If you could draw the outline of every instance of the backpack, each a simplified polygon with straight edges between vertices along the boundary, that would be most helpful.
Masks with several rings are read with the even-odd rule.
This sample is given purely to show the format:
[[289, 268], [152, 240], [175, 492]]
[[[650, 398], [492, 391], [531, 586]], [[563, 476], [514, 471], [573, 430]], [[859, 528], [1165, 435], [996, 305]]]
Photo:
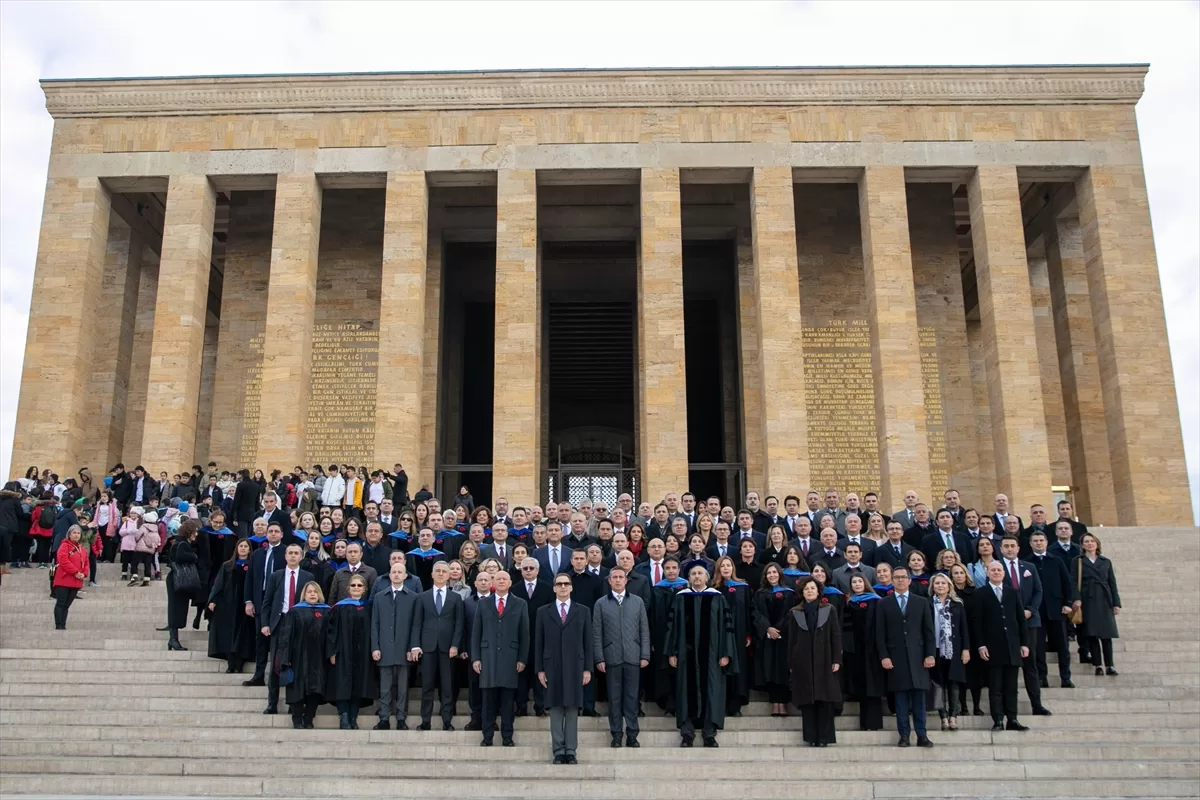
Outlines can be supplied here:
[[43, 528], [52, 529], [55, 524], [57, 516], [55, 509], [52, 505], [43, 505], [39, 513], [38, 520], [38, 525]]

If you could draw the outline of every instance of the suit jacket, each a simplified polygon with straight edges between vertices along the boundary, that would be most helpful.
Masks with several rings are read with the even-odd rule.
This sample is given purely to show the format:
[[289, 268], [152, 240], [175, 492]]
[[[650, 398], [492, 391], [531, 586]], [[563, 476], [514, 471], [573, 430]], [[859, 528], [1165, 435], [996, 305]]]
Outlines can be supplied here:
[[[1026, 628], [1037, 628], [1041, 627], [1040, 611], [1043, 598], [1043, 590], [1038, 569], [1034, 565], [1024, 560], [1018, 559], [1016, 563], [1019, 581], [1020, 596], [1022, 608], [1030, 611], [1032, 615], [1028, 618]], [[1010, 580], [1008, 563], [1006, 559], [1001, 558], [1001, 563], [1005, 566], [1006, 579]]]
[[970, 634], [971, 645], [975, 651], [972, 656], [977, 656], [979, 648], [988, 647], [989, 658], [986, 664], [992, 667], [1006, 666], [1016, 667], [1022, 664], [1020, 648], [1026, 641], [1027, 625], [1019, 593], [1011, 588], [1007, 580], [1003, 583], [1002, 600], [997, 599], [990, 583], [977, 588], [972, 595], [969, 609], [971, 621]]
[[[936, 559], [939, 553], [946, 548], [940, 529], [933, 533], [926, 535], [923, 539], [920, 548], [926, 559], [926, 563], [929, 571], [936, 571]], [[951, 528], [951, 537], [954, 550], [964, 563], [969, 563], [974, 557], [974, 542], [966, 532]]]
[[925, 537], [931, 533], [935, 533], [938, 529], [931, 521], [923, 525], [915, 522], [910, 526], [906, 527], [903, 534], [903, 541], [909, 544], [916, 549], [920, 549]]
[[907, 566], [908, 555], [916, 549], [905, 542], [901, 541], [901, 553], [897, 555], [893, 546], [890, 542], [886, 542], [877, 546], [875, 553], [875, 559], [874, 566], [878, 566], [881, 563], [888, 563], [893, 569], [897, 566], [903, 565]]
[[795, 544], [801, 551], [807, 561], [810, 561], [815, 557], [816, 553], [822, 549], [822, 546], [819, 539], [810, 536], [808, 539], [808, 550], [806, 554], [803, 548], [803, 540], [796, 538], [792, 539], [788, 544]]
[[[862, 563], [873, 566], [875, 561], [875, 552], [879, 543], [860, 534], [857, 543], [862, 554]], [[846, 547], [851, 541], [848, 537], [840, 537], [836, 546], [844, 552]]]
[[407, 666], [407, 654], [412, 648], [420, 646], [419, 630], [415, 624], [417, 604], [420, 596], [405, 585], [405, 590], [393, 596], [389, 582], [377, 582], [377, 588], [381, 583], [387, 588], [373, 593], [371, 605], [371, 649], [380, 651], [381, 659], [376, 663], [380, 666]]
[[1062, 607], [1071, 605], [1078, 597], [1075, 584], [1067, 569], [1066, 562], [1047, 553], [1042, 556], [1032, 555], [1028, 561], [1035, 566], [1042, 586], [1042, 602], [1039, 610], [1043, 622], [1057, 622], [1063, 619]]
[[[331, 606], [343, 599], [349, 598], [349, 582], [353, 575], [348, 565], [338, 570], [334, 575], [330, 590], [330, 597], [326, 600]], [[360, 563], [358, 571], [366, 580], [367, 584], [366, 598], [372, 596], [372, 590], [377, 578], [377, 573], [373, 568], [365, 564]]]
[[612, 592], [608, 592], [596, 602], [593, 612], [592, 630], [593, 636], [593, 658], [596, 663], [603, 662], [607, 665], [639, 665], [642, 660], [649, 661], [651, 649], [647, 610], [641, 598], [626, 591], [623, 602], [618, 603]]
[[221, 489], [216, 486], [205, 486], [201, 491], [201, 498], [212, 496], [214, 508], [219, 508], [223, 501], [224, 495]]
[[480, 546], [480, 562], [490, 558], [500, 561], [505, 570], [511, 569], [513, 565], [512, 560], [512, 550], [513, 544], [506, 540], [504, 544], [504, 557], [500, 558], [496, 545], [491, 543]]
[[900, 522], [905, 529], [910, 527], [915, 524], [915, 516], [912, 510], [906, 508], [896, 512], [891, 516], [891, 520]]
[[[550, 545], [545, 545], [534, 550], [532, 556], [539, 561], [539, 575], [551, 575], [550, 554]], [[570, 569], [570, 560], [572, 551], [565, 543], [561, 543], [559, 550], [559, 558], [558, 571], [562, 572]]]
[[880, 659], [891, 659], [894, 669], [887, 671], [888, 691], [927, 691], [930, 685], [929, 671], [924, 666], [924, 659], [936, 656], [936, 638], [929, 600], [909, 589], [906, 612], [902, 612], [895, 594], [880, 599], [877, 604], [876, 645]]
[[868, 591], [876, 584], [876, 570], [862, 561], [858, 566], [858, 573], [853, 573], [848, 563], [841, 566], [834, 570], [831, 576], [835, 586], [845, 594], [850, 595], [849, 583], [853, 574], [862, 574], [866, 580]]
[[[268, 525], [275, 524], [279, 525], [284, 535], [284, 540], [287, 541], [289, 536], [293, 531], [290, 515], [277, 506], [267, 519]], [[261, 518], [265, 516], [265, 511], [255, 513], [254, 518]]]
[[[765, 547], [766, 539], [764, 534], [754, 530], [749, 538], [752, 538], [756, 546], [756, 552], [760, 551]], [[739, 548], [742, 537], [741, 531], [735, 528], [731, 533], [729, 541], [734, 544], [735, 548]], [[735, 549], [735, 553], [739, 551]]]
[[641, 598], [646, 609], [649, 611], [652, 594], [652, 589], [649, 579], [644, 574], [636, 572], [636, 567], [627, 577], [626, 591]]
[[809, 559], [810, 565], [818, 563], [825, 565], [826, 569], [831, 572], [844, 565], [846, 561], [844, 554], [835, 547], [833, 555], [829, 555], [823, 547], [814, 552], [810, 551], [812, 554]]
[[943, 511], [946, 511], [950, 513], [953, 519], [952, 529], [960, 531], [965, 531], [965, 507], [960, 506], [957, 512], [945, 506], [938, 509], [933, 515], [933, 519], [936, 525], [937, 516]]
[[258, 484], [251, 480], [242, 480], [235, 485], [232, 514], [234, 521], [238, 522], [252, 520], [258, 516], [259, 508], [258, 504], [260, 488]]
[[[1073, 559], [1080, 557], [1082, 553], [1077, 543], [1073, 542], [1068, 550], [1064, 550], [1056, 540], [1049, 543], [1047, 552], [1051, 555], [1062, 560], [1069, 567]], [[1075, 580], [1073, 573], [1072, 580]]]
[[[256, 604], [256, 614], [259, 628], [268, 627], [274, 632], [282, 616], [282, 605], [284, 594], [287, 590], [284, 578], [287, 574], [286, 569], [282, 568], [269, 576], [265, 593], [265, 602], [260, 606]], [[301, 594], [304, 586], [311, 581], [315, 581], [315, 577], [310, 573], [302, 569], [298, 569], [297, 574], [296, 594], [292, 603], [301, 603]]]
[[531, 638], [528, 613], [524, 601], [509, 592], [505, 600], [505, 609], [502, 617], [498, 612], [496, 595], [492, 594], [486, 600], [477, 604], [468, 651], [472, 660], [481, 662], [479, 685], [481, 689], [502, 688], [516, 689], [518, 685], [517, 662], [523, 663], [529, 652]]
[[576, 573], [573, 569], [566, 573], [570, 576], [573, 585], [572, 600], [590, 609], [594, 607], [595, 603], [605, 590], [605, 584], [598, 578], [585, 570], [583, 573]]
[[250, 583], [250, 599], [254, 606], [256, 614], [262, 609], [266, 582], [269, 574], [285, 566], [285, 550], [283, 542], [273, 548], [265, 546], [256, 550], [251, 554], [249, 575], [247, 579]]
[[840, 535], [844, 535], [845, 531], [845, 524], [846, 512], [841, 509], [833, 510], [826, 508], [822, 508], [815, 514], [814, 527], [814, 531], [819, 531], [821, 526], [820, 522], [823, 517], [830, 516], [834, 519], [834, 527]]
[[417, 646], [426, 654], [448, 652], [451, 647], [462, 648], [464, 633], [465, 607], [461, 596], [447, 586], [443, 590], [445, 595], [441, 614], [436, 613], [434, 590], [430, 589], [424, 592], [418, 597], [413, 627]]
[[[992, 517], [995, 523], [995, 531], [997, 535], [1003, 537], [1005, 534], [1005, 529], [1004, 522], [998, 514], [994, 513], [993, 512]], [[1008, 516], [1016, 516], [1019, 523], [1019, 529], [1024, 530], [1025, 526], [1023, 521], [1020, 517], [1010, 513]]]
[[[706, 546], [705, 553], [706, 557], [715, 562], [721, 555], [718, 548], [718, 544], [715, 540]], [[726, 555], [731, 558], [736, 558], [739, 552], [737, 544], [731, 539], [727, 541], [726, 550]]]
[[511, 588], [512, 593], [526, 601], [530, 618], [531, 630], [536, 620], [537, 612], [541, 607], [555, 600], [551, 581], [539, 578], [535, 583], [535, 588], [531, 597], [527, 590], [525, 579], [515, 580]]

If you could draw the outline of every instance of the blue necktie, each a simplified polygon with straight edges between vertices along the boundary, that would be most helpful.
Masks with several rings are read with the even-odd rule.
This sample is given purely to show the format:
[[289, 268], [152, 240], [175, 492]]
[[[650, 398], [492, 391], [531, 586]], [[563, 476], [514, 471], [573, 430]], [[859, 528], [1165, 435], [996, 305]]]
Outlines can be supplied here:
[[440, 615], [442, 611], [443, 604], [442, 599], [442, 594], [441, 590], [435, 591], [435, 609], [436, 613]]
[[902, 595], [898, 598], [902, 615], [906, 615], [907, 595]]

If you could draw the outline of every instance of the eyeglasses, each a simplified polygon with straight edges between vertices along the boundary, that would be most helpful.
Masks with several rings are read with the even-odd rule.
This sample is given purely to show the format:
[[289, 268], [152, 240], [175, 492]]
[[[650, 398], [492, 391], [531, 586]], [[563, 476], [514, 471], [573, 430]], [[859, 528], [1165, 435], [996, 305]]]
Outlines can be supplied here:
[[555, 588], [571, 587], [573, 585], [567, 582], [557, 582], [554, 584]]
[[523, 566], [521, 571], [531, 571], [535, 569], [536, 569], [536, 567], [530, 566]]

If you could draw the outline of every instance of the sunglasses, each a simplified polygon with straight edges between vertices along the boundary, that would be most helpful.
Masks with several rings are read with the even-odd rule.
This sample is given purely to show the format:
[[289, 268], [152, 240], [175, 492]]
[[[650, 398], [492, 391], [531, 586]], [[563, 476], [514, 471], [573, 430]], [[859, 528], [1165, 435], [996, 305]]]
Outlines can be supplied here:
[[573, 585], [571, 583], [563, 582], [559, 582], [554, 584], [555, 588], [570, 587]]

